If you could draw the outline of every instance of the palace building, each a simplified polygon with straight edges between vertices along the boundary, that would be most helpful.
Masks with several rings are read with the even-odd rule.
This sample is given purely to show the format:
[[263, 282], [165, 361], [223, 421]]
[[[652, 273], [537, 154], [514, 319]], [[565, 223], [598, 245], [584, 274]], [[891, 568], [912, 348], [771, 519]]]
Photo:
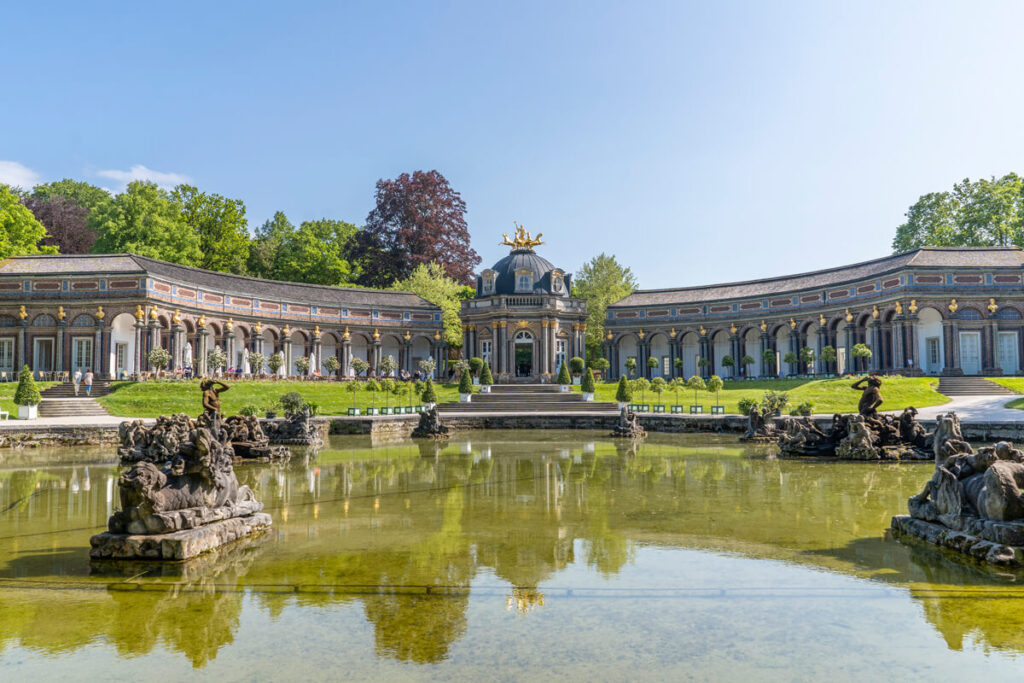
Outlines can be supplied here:
[[313, 355], [319, 367], [326, 356], [337, 356], [344, 375], [352, 376], [352, 358], [363, 358], [375, 369], [386, 355], [394, 356], [400, 369], [415, 372], [421, 359], [434, 358], [436, 378], [445, 377], [446, 350], [440, 309], [412, 293], [280, 282], [207, 271], [128, 254], [98, 255], [19, 256], [0, 262], [0, 374], [9, 379], [26, 363], [33, 371], [57, 375], [91, 368], [99, 377], [119, 378], [150, 370], [147, 353], [160, 346], [171, 354], [170, 371], [181, 368], [192, 358], [199, 373], [206, 373], [207, 352], [216, 346], [225, 351], [229, 368], [247, 368], [246, 351], [254, 351], [268, 356], [281, 351], [285, 360], [285, 374], [297, 374], [295, 360]]
[[585, 354], [586, 305], [584, 301], [571, 296], [571, 275], [536, 254], [534, 247], [542, 244], [539, 233], [535, 240], [522, 227], [518, 227], [512, 239], [506, 235], [502, 243], [511, 247], [510, 253], [478, 276], [475, 299], [462, 302], [461, 315], [464, 337], [463, 358], [479, 357], [488, 362], [497, 382], [552, 380], [563, 361]]
[[[667, 377], [717, 374], [725, 379], [809, 373], [844, 373], [863, 369], [911, 374], [946, 375], [1021, 375], [1024, 356], [1024, 251], [1016, 247], [952, 248], [927, 247], [858, 264], [784, 277], [699, 287], [636, 291], [608, 308], [603, 353], [609, 362], [612, 379], [627, 373], [627, 359], [636, 358], [638, 375]], [[790, 351], [798, 357], [805, 347], [815, 351], [812, 366], [784, 362]], [[835, 350], [836, 359], [827, 363], [820, 358], [826, 346]], [[872, 355], [854, 358], [854, 346], [864, 344]], [[655, 359], [656, 367], [648, 368], [649, 358]]]

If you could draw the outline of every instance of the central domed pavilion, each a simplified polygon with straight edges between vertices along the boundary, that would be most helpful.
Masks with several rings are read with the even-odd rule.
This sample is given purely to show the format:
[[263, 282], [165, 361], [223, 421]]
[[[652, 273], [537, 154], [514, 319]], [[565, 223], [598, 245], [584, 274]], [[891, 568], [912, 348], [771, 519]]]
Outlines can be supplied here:
[[535, 239], [518, 225], [512, 240], [506, 234], [502, 244], [512, 247], [510, 253], [478, 276], [475, 299], [463, 302], [461, 313], [464, 339], [463, 358], [480, 357], [489, 363], [497, 382], [524, 381], [552, 381], [561, 363], [575, 356], [584, 356], [587, 311], [584, 301], [571, 296], [571, 276], [536, 253], [533, 248], [541, 244], [540, 235]]

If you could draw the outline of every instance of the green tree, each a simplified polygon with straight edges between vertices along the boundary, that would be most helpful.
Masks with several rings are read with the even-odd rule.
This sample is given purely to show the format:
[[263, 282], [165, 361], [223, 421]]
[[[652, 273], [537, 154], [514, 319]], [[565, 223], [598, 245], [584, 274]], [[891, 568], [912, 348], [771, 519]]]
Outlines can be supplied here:
[[14, 397], [14, 403], [19, 406], [27, 406], [38, 405], [41, 401], [41, 393], [32, 375], [32, 371], [26, 363], [19, 374], [19, 380]]
[[721, 361], [721, 365], [725, 368], [729, 368], [731, 369], [735, 367], [735, 361], [732, 356], [727, 354], [722, 357]]
[[494, 384], [493, 376], [488, 362], [484, 362], [480, 374], [480, 384], [484, 386], [489, 386]]
[[355, 409], [356, 403], [356, 394], [360, 389], [360, 383], [353, 380], [346, 383], [345, 389], [351, 393], [352, 397], [352, 408]]
[[668, 385], [665, 379], [661, 377], [656, 377], [651, 380], [651, 388], [657, 397], [657, 403], [661, 405], [662, 399], [662, 395]]
[[785, 354], [782, 361], [790, 365], [790, 371], [792, 372], [794, 366], [798, 366], [799, 362], [799, 357], [794, 351], [790, 351]]
[[563, 361], [560, 366], [559, 371], [557, 377], [557, 382], [559, 385], [566, 386], [571, 384], [572, 382], [569, 370], [565, 362]]
[[582, 374], [586, 366], [584, 359], [579, 357], [572, 357], [569, 362], [570, 371], [574, 376], [578, 376]]
[[800, 351], [800, 361], [809, 373], [813, 371], [813, 367], [812, 367], [816, 357], [815, 351], [809, 346], [805, 346]]
[[632, 399], [632, 389], [629, 382], [625, 376], [620, 376], [616, 392], [616, 401], [620, 403], [629, 403]]
[[276, 279], [275, 272], [275, 260], [278, 252], [286, 239], [290, 239], [295, 231], [295, 227], [287, 218], [283, 212], [277, 211], [272, 219], [268, 220], [256, 229], [255, 237], [250, 241], [247, 262], [247, 272], [253, 276], [268, 279]]
[[596, 390], [593, 372], [587, 368], [583, 370], [581, 382], [581, 391], [585, 393], [594, 393]]
[[424, 388], [420, 398], [425, 404], [433, 404], [437, 402], [437, 395], [432, 380], [428, 377], [424, 383]]
[[633, 380], [633, 389], [634, 393], [638, 391], [641, 393], [641, 403], [645, 403], [645, 393], [650, 387], [650, 381], [643, 377]]
[[97, 208], [93, 222], [97, 232], [97, 239], [93, 247], [94, 253], [130, 253], [189, 266], [196, 266], [202, 261], [199, 236], [183, 223], [179, 204], [153, 182], [134, 181], [108, 204]]
[[473, 357], [469, 359], [468, 363], [470, 374], [474, 377], [478, 377], [484, 365], [483, 359], [479, 357]]
[[335, 375], [340, 370], [341, 364], [339, 359], [333, 355], [328, 355], [322, 360], [322, 365], [330, 375]]
[[440, 264], [432, 263], [415, 267], [409, 277], [394, 283], [390, 289], [413, 292], [429, 302], [441, 308], [444, 331], [444, 338], [450, 347], [461, 348], [462, 344], [461, 302], [474, 296], [473, 288], [466, 286], [447, 276], [445, 270]]
[[851, 354], [854, 359], [863, 358], [866, 365], [867, 360], [873, 356], [872, 350], [865, 344], [861, 343], [856, 343], [851, 349]]
[[742, 357], [740, 362], [744, 369], [745, 373], [749, 371], [749, 366], [753, 365], [756, 362], [754, 358], [748, 354], [746, 354]]
[[647, 366], [651, 371], [655, 370], [658, 366], [658, 359], [654, 357], [649, 357], [647, 360]]
[[832, 345], [827, 345], [822, 348], [820, 359], [823, 363], [829, 364], [834, 363], [837, 359], [836, 349]]
[[698, 375], [693, 375], [686, 382], [686, 387], [694, 392], [694, 403], [696, 406], [698, 399], [696, 394], [700, 391], [706, 391], [707, 385], [704, 379]]
[[724, 385], [723, 379], [716, 375], [712, 375], [707, 381], [706, 386], [706, 391], [713, 392], [716, 394], [716, 406], [720, 405], [719, 394]]
[[157, 347], [150, 350], [147, 354], [147, 359], [151, 367], [154, 367], [157, 371], [161, 371], [168, 366], [171, 359], [170, 353], [162, 347]]
[[762, 354], [763, 370], [763, 374], [767, 376], [773, 375], [777, 370], [776, 365], [777, 359], [775, 350], [770, 349], [766, 349]]
[[352, 284], [355, 280], [352, 266], [346, 257], [352, 238], [359, 229], [354, 225], [337, 220], [321, 219], [301, 223], [298, 229], [284, 235], [274, 259], [273, 277], [278, 280], [335, 286]]
[[19, 196], [7, 185], [0, 185], [0, 260], [13, 256], [31, 254], [56, 254], [58, 249], [54, 246], [37, 246], [40, 241], [47, 237], [46, 229], [34, 216], [32, 212], [20, 202]]
[[351, 361], [351, 365], [356, 377], [368, 370], [369, 365], [368, 362], [361, 358], [353, 357]]
[[375, 398], [376, 392], [381, 390], [381, 386], [376, 379], [371, 378], [367, 380], [364, 384], [364, 389], [371, 393], [371, 405], [375, 407]]
[[59, 181], [36, 185], [31, 192], [32, 196], [39, 199], [45, 199], [58, 196], [69, 198], [87, 209], [91, 213], [98, 208], [110, 204], [112, 197], [108, 191], [102, 188], [88, 183], [65, 178]]
[[217, 194], [207, 194], [190, 185], [183, 184], [176, 187], [171, 196], [180, 206], [181, 218], [185, 226], [199, 237], [200, 257], [197, 263], [198, 267], [221, 272], [243, 274], [247, 272], [246, 263], [249, 251], [249, 238], [245, 205], [241, 200], [227, 198]]
[[467, 371], [468, 372], [462, 372], [460, 378], [458, 387], [460, 394], [471, 394], [473, 391], [473, 386], [471, 377], [471, 373]]
[[630, 269], [619, 264], [615, 257], [601, 253], [585, 264], [574, 274], [572, 295], [586, 301], [588, 316], [585, 336], [588, 355], [592, 357], [599, 355], [604, 332], [604, 324], [608, 305], [626, 297], [637, 288], [637, 281]]
[[674, 390], [675, 396], [675, 404], [679, 406], [679, 391], [687, 387], [687, 383], [685, 379], [681, 377], [677, 377], [672, 379], [669, 383], [669, 387]]
[[378, 368], [384, 376], [389, 376], [397, 369], [398, 365], [396, 359], [390, 354], [382, 357]]
[[637, 368], [637, 362], [635, 357], [627, 357], [624, 364], [626, 369], [630, 376], [634, 374]]

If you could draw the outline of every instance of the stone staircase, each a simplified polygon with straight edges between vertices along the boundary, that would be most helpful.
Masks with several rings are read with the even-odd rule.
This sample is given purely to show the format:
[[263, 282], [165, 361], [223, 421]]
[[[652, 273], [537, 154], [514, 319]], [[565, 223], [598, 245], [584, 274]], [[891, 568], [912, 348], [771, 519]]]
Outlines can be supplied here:
[[110, 392], [109, 382], [94, 382], [91, 397], [86, 397], [84, 385], [80, 388], [79, 397], [74, 396], [74, 387], [72, 383], [61, 383], [48, 388], [41, 392], [42, 400], [39, 406], [38, 413], [40, 417], [78, 417], [87, 418], [91, 416], [106, 416], [109, 412], [94, 398], [106, 395]]
[[1014, 395], [1012, 391], [1000, 385], [981, 377], [969, 376], [957, 376], [953, 377], [940, 377], [938, 392], [948, 396]]
[[523, 413], [548, 413], [553, 414], [576, 413], [618, 413], [617, 404], [608, 402], [586, 402], [582, 400], [582, 394], [573, 392], [562, 393], [558, 385], [542, 384], [505, 384], [492, 386], [490, 393], [474, 393], [470, 403], [453, 402], [438, 404], [438, 414]]

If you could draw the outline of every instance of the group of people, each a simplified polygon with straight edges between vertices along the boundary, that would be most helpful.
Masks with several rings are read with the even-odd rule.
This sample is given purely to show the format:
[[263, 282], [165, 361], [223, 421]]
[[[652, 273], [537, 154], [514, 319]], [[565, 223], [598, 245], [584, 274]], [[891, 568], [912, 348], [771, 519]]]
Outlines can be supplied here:
[[91, 396], [91, 390], [94, 379], [94, 374], [90, 368], [87, 368], [84, 374], [80, 368], [75, 371], [73, 375], [73, 383], [75, 396], [79, 395], [81, 385], [84, 383], [87, 396]]

